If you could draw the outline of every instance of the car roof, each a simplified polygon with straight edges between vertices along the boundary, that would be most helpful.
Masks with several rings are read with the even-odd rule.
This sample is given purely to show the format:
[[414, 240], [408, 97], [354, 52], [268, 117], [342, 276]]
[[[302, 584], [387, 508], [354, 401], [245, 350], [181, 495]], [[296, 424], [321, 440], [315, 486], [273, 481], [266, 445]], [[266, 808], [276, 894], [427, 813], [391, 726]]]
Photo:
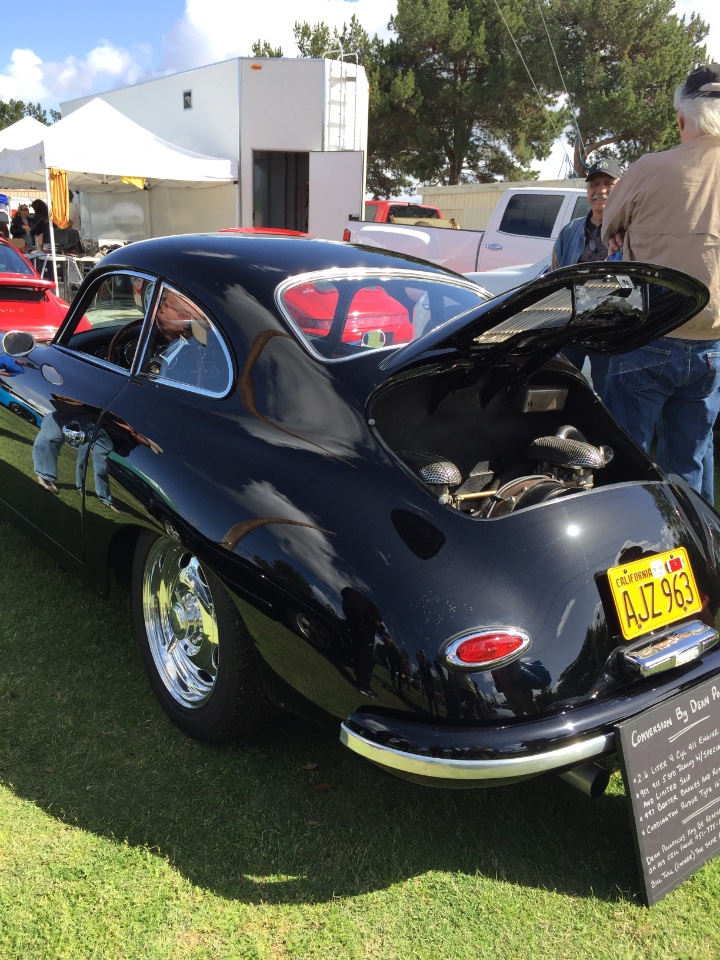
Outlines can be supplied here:
[[145, 272], [169, 279], [176, 285], [209, 306], [215, 296], [223, 297], [228, 289], [239, 285], [266, 307], [273, 308], [276, 287], [288, 278], [335, 268], [383, 268], [392, 271], [413, 269], [421, 272], [455, 280], [466, 280], [457, 273], [427, 262], [391, 252], [334, 241], [321, 240], [309, 237], [264, 236], [255, 234], [214, 233], [210, 234], [191, 234], [140, 241], [129, 244], [106, 255], [98, 266], [98, 270], [125, 268]]
[[240, 282], [245, 289], [266, 304], [272, 302], [276, 287], [286, 278], [336, 268], [385, 268], [391, 271], [412, 269], [445, 278], [464, 279], [454, 271], [401, 254], [342, 242], [303, 237], [269, 236], [237, 233], [190, 234], [140, 241], [129, 244], [106, 255], [98, 266], [100, 270], [122, 267], [146, 272], [170, 279], [206, 303], [214, 288], [220, 290]]
[[[498, 297], [439, 326], [386, 357], [380, 364], [388, 375], [433, 354], [446, 353], [482, 366], [503, 358], [513, 366], [525, 366], [534, 359], [550, 356], [574, 342], [605, 353], [623, 352], [662, 335], [691, 317], [708, 301], [708, 290], [702, 283], [669, 268], [639, 263], [596, 263], [563, 268]], [[389, 274], [414, 270], [423, 275], [467, 283], [464, 277], [442, 267], [404, 255], [353, 244], [310, 238], [217, 233], [184, 235], [134, 242], [107, 255], [96, 269], [101, 272], [123, 268], [147, 272], [168, 280], [213, 309], [213, 300], [220, 313], [226, 313], [232, 289], [242, 288], [245, 296], [276, 313], [275, 292], [285, 279], [334, 270], [387, 270]], [[647, 291], [650, 287], [657, 292], [648, 303]]]

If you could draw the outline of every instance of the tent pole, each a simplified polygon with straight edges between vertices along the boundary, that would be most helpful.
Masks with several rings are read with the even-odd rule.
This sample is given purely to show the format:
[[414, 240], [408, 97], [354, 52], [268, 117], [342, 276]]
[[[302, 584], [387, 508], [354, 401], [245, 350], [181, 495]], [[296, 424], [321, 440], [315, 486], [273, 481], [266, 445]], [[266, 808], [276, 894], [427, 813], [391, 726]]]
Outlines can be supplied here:
[[49, 173], [49, 169], [46, 165], [45, 170], [45, 175], [46, 191], [48, 199], [50, 241], [51, 251], [51, 256], [53, 267], [53, 274], [55, 286], [55, 293], [59, 298], [59, 286], [57, 269], [56, 252], [53, 224], [51, 217], [52, 211], [52, 199], [50, 190]]

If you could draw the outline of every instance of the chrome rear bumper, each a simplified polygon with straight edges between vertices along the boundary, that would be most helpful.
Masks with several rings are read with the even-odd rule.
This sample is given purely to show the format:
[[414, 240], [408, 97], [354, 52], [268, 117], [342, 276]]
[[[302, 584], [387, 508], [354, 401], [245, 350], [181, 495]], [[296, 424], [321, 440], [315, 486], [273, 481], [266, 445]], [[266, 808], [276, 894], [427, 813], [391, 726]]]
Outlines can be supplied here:
[[697, 620], [694, 620], [666, 630], [649, 640], [645, 640], [641, 646], [636, 645], [625, 652], [624, 658], [630, 667], [644, 676], [649, 676], [681, 666], [699, 658], [704, 653], [718, 644], [719, 637], [718, 631]]
[[432, 785], [451, 787], [500, 785], [548, 773], [564, 771], [615, 752], [615, 725], [655, 706], [709, 678], [720, 675], [720, 645], [717, 630], [695, 620], [665, 630], [617, 651], [637, 680], [608, 697], [591, 700], [572, 709], [534, 719], [525, 717], [522, 722], [501, 722], [496, 725], [450, 723], [428, 717], [402, 716], [397, 711], [377, 710], [365, 706], [346, 718], [341, 727], [341, 742], [352, 751], [395, 775]]
[[422, 756], [405, 752], [373, 742], [354, 731], [343, 722], [340, 737], [343, 744], [360, 755], [391, 772], [435, 780], [439, 779], [453, 781], [515, 780], [569, 767], [611, 752], [614, 746], [614, 733], [608, 733], [594, 736], [576, 743], [522, 757], [465, 760], [441, 757]]

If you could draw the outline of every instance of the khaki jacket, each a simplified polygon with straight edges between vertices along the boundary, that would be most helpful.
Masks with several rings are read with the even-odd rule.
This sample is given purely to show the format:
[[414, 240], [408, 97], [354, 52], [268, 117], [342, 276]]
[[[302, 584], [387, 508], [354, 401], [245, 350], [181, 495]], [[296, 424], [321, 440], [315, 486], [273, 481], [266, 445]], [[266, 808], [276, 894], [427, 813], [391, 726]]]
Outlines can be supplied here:
[[710, 303], [697, 316], [668, 335], [676, 338], [696, 340], [719, 340], [720, 333], [720, 136], [703, 136], [662, 152], [645, 154], [631, 165], [610, 193], [603, 216], [602, 236], [604, 242], [622, 228], [627, 231], [623, 251], [623, 259], [661, 264], [686, 272], [706, 284], [710, 291]]

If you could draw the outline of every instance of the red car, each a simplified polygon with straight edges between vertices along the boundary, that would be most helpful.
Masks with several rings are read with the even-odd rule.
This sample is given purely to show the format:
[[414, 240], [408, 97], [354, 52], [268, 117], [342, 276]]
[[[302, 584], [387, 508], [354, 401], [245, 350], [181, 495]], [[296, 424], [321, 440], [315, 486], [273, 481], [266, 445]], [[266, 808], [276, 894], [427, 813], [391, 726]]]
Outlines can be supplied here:
[[[0, 239], [0, 331], [21, 330], [31, 333], [37, 340], [46, 341], [51, 340], [64, 319], [68, 309], [69, 304], [54, 293], [55, 284], [52, 280], [42, 279], [32, 265], [19, 250], [7, 241]], [[86, 329], [90, 329], [90, 325], [84, 318], [82, 323], [87, 323]]]
[[[342, 338], [343, 343], [361, 342], [365, 336], [377, 333], [386, 345], [399, 345], [413, 340], [413, 324], [407, 308], [382, 289], [379, 282], [376, 286], [362, 288], [356, 292], [351, 302], [342, 306], [343, 317]], [[338, 290], [332, 281], [310, 280], [291, 289], [284, 294], [283, 303], [288, 312], [304, 333], [313, 337], [328, 337], [335, 321], [339, 302]]]
[[[413, 339], [413, 326], [407, 308], [391, 297], [379, 285], [358, 291], [351, 303], [342, 305], [347, 314], [343, 327], [342, 338], [343, 343], [361, 342], [364, 336], [376, 334], [382, 338], [384, 344], [393, 345], [408, 343]], [[315, 337], [328, 337], [338, 312], [338, 292], [333, 283], [313, 280], [290, 290], [284, 295], [284, 305], [291, 317], [305, 334]], [[275, 228], [234, 227], [220, 229], [218, 233], [237, 233], [249, 235], [278, 235], [314, 238], [308, 234], [297, 231]]]
[[264, 227], [230, 227], [228, 228], [221, 228], [216, 232], [221, 233], [234, 233], [245, 234], [249, 236], [266, 235], [291, 236], [300, 237], [312, 237], [312, 235], [300, 231], [282, 228]]

